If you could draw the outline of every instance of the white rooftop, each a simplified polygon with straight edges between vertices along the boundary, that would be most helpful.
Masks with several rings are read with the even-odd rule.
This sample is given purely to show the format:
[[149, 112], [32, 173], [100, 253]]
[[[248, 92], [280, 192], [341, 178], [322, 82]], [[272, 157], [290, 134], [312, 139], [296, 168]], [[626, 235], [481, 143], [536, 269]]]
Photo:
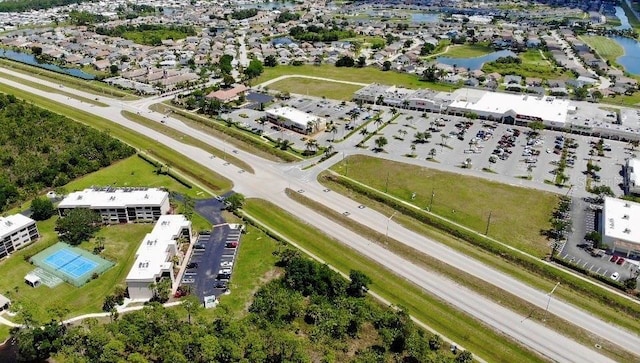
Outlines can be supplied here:
[[615, 198], [606, 197], [604, 205], [604, 216], [603, 227], [604, 235], [614, 239], [640, 244], [640, 204], [633, 202]]
[[181, 230], [190, 226], [191, 222], [183, 215], [161, 215], [152, 231], [145, 236], [140, 245], [136, 253], [136, 259], [127, 277], [127, 280], [151, 280], [160, 275], [163, 270], [169, 270], [172, 266], [172, 261], [167, 261], [169, 249], [172, 244], [175, 248], [177, 238]]
[[640, 159], [635, 158], [627, 160], [627, 173], [630, 184], [630, 188], [640, 188]]
[[268, 110], [266, 112], [272, 115], [285, 118], [298, 125], [302, 128], [307, 128], [309, 122], [316, 123], [319, 119], [319, 117], [311, 114], [308, 114], [297, 109], [287, 106]]
[[35, 221], [21, 214], [16, 214], [10, 216], [4, 217], [0, 217], [0, 238], [9, 235], [26, 227]]
[[[518, 114], [542, 119], [544, 121], [549, 121], [561, 123], [566, 122], [570, 101], [547, 96], [520, 95], [492, 92], [485, 92], [479, 99], [475, 100], [460, 99], [453, 102], [450, 106], [452, 107], [468, 109], [470, 111], [503, 114], [511, 110]], [[458, 90], [459, 94], [462, 94], [463, 90]]]
[[72, 208], [81, 207], [104, 208], [112, 208], [130, 206], [148, 206], [161, 205], [168, 196], [168, 192], [157, 188], [135, 188], [91, 188], [76, 192], [72, 192], [59, 203], [58, 208]]

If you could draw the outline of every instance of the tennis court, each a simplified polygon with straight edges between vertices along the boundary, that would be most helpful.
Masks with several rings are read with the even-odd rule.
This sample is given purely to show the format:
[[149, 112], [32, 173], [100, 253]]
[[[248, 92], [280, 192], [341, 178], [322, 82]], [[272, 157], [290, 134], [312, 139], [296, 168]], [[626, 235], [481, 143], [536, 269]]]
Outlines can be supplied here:
[[57, 243], [32, 257], [31, 260], [35, 265], [56, 276], [76, 286], [81, 286], [90, 280], [95, 274], [99, 274], [105, 271], [114, 264], [79, 248], [73, 247], [64, 243]]

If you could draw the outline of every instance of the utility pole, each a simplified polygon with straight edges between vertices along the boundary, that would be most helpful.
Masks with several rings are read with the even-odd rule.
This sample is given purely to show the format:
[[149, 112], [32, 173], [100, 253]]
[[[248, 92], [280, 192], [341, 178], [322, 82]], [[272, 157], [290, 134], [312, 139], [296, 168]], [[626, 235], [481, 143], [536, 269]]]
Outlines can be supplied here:
[[390, 172], [388, 171], [386, 179], [385, 188], [385, 193], [389, 192], [388, 191], [389, 178]]
[[490, 211], [488, 218], [485, 232], [485, 236], [488, 235], [489, 228], [491, 220], [492, 215], [492, 211]]

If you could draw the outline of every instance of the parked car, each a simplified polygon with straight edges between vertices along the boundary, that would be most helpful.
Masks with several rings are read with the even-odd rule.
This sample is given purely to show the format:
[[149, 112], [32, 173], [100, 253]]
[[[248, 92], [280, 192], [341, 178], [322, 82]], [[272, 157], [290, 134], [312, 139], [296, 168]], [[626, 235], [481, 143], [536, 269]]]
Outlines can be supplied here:
[[233, 261], [222, 261], [220, 264], [221, 267], [230, 268], [233, 266]]
[[238, 244], [238, 242], [237, 241], [234, 241], [230, 242], [226, 242], [225, 247], [228, 248], [237, 248]]
[[197, 244], [192, 247], [196, 250], [205, 250], [206, 248], [207, 247], [203, 244]]
[[625, 259], [621, 257], [617, 260], [616, 264], [617, 263], [618, 265], [622, 265], [625, 261]]
[[198, 268], [198, 263], [194, 262], [190, 262], [192, 263], [187, 264], [186, 268], [189, 269], [193, 269]]
[[226, 289], [228, 285], [227, 282], [223, 281], [218, 281], [214, 282], [214, 288], [217, 288]]
[[619, 257], [614, 255], [610, 258], [610, 262], [614, 262], [614, 263], [618, 261]]
[[619, 274], [618, 272], [614, 272], [614, 274], [613, 272], [610, 278], [613, 280], [616, 281], [619, 279]]

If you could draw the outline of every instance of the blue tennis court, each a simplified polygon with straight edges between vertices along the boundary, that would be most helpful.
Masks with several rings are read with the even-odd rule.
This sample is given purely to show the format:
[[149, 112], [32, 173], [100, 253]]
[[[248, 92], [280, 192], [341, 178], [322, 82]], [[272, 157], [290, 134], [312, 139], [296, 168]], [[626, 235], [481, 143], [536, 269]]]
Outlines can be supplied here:
[[94, 268], [98, 266], [98, 263], [90, 260], [81, 255], [67, 249], [62, 249], [55, 252], [44, 259], [44, 262], [56, 270], [68, 275], [75, 279], [77, 279], [91, 272]]

